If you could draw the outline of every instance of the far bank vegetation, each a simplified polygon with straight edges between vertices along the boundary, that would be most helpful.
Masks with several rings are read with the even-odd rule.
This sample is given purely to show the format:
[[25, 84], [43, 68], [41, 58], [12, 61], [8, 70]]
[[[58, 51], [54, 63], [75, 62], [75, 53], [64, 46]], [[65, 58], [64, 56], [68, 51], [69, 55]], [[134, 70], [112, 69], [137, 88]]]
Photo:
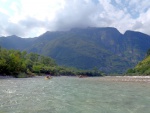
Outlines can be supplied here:
[[86, 76], [101, 76], [103, 75], [101, 71], [100, 71], [96, 68], [95, 68], [92, 70], [81, 70], [74, 68], [70, 68], [63, 66], [58, 66], [54, 60], [52, 58], [37, 54], [33, 53], [28, 53], [25, 51], [10, 50], [6, 50], [6, 49], [0, 47], [0, 73], [2, 76], [6, 76], [10, 75], [18, 78], [23, 77], [27, 77], [47, 75], [47, 74], [49, 75], [58, 76], [62, 75], [69, 76], [77, 76], [81, 75]]

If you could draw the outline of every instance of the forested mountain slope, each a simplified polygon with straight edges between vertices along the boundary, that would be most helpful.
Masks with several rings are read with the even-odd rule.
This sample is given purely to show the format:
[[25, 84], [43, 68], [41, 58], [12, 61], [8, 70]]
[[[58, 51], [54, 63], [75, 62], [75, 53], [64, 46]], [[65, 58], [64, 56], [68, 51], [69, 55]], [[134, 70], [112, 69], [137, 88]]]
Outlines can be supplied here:
[[[108, 73], [121, 73], [126, 71], [127, 69], [132, 67], [136, 65], [139, 61], [143, 59], [146, 53], [146, 52], [150, 47], [150, 36], [147, 35], [139, 32], [130, 31], [126, 31], [123, 35], [115, 28], [111, 28], [109, 27], [103, 28], [90, 27], [85, 29], [77, 28], [72, 29], [69, 31], [65, 31], [47, 32], [38, 37], [36, 37], [33, 39], [23, 39], [19, 38], [19, 39], [5, 37], [8, 41], [4, 41], [4, 38], [0, 38], [0, 44], [7, 49], [9, 44], [9, 48], [24, 50], [26, 50], [29, 52], [34, 52], [48, 56], [49, 56], [55, 59], [58, 64], [62, 65], [75, 67], [83, 69], [94, 69], [92, 68], [96, 67], [99, 69]], [[13, 42], [9, 41], [13, 40]], [[21, 43], [18, 45], [16, 44]]]

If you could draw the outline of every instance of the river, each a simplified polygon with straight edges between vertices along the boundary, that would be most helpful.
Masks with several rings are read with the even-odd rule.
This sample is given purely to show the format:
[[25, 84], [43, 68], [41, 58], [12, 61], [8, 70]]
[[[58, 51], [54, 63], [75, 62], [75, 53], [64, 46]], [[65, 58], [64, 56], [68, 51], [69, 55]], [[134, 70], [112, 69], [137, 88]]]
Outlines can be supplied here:
[[104, 81], [98, 79], [101, 79], [96, 77], [92, 78], [88, 78], [66, 77], [54, 77], [49, 80], [45, 80], [44, 77], [36, 77], [34, 78], [17, 78], [19, 79], [14, 78], [0, 79], [0, 113], [150, 113], [150, 83], [142, 82], [126, 82]]

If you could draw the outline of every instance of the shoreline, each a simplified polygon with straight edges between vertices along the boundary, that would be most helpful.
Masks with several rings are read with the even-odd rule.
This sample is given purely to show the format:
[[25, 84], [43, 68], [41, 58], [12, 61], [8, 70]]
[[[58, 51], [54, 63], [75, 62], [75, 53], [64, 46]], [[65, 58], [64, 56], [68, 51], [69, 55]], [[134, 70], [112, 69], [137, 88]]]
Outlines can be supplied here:
[[114, 81], [118, 82], [116, 81], [120, 82], [118, 81], [123, 82], [149, 82], [150, 84], [150, 76], [103, 76], [105, 77], [101, 77], [100, 80], [103, 81], [113, 81], [116, 82]]
[[[81, 78], [77, 76], [58, 76], [61, 77], [76, 77], [81, 79], [85, 79], [88, 78], [88, 79], [92, 78], [90, 79], [94, 78], [100, 81], [107, 81], [122, 82], [149, 82], [150, 84], [150, 76], [109, 76], [95, 77], [85, 77]], [[10, 76], [1, 76], [0, 74], [0, 79], [7, 79], [14, 78], [16, 77]], [[35, 76], [32, 78], [41, 77], [46, 77], [44, 76]], [[56, 76], [51, 76], [54, 77]], [[28, 77], [31, 78], [33, 77]], [[56, 77], [58, 77], [57, 75]]]
[[5, 79], [14, 78], [16, 77], [10, 76], [4, 76], [0, 75], [0, 79]]

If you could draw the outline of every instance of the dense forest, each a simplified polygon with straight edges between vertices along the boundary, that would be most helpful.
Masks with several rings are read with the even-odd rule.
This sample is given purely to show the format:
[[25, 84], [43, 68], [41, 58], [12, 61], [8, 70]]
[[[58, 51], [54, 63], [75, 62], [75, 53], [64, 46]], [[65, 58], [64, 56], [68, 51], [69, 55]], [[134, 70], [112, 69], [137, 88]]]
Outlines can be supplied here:
[[0, 47], [0, 74], [1, 76], [5, 76], [10, 75], [16, 77], [28, 77], [35, 76], [39, 75], [39, 76], [47, 74], [55, 76], [65, 75], [70, 76], [80, 75], [89, 76], [102, 76], [103, 74], [96, 68], [95, 68], [92, 70], [79, 70], [75, 68], [70, 68], [62, 66], [58, 66], [52, 58], [41, 55], [34, 53], [28, 53], [25, 51], [21, 51], [23, 52], [16, 50], [8, 50]]
[[150, 75], [150, 48], [147, 52], [147, 54], [145, 58], [143, 59], [145, 60], [143, 60], [136, 65], [133, 69], [129, 69], [127, 72], [127, 74], [136, 75]]

